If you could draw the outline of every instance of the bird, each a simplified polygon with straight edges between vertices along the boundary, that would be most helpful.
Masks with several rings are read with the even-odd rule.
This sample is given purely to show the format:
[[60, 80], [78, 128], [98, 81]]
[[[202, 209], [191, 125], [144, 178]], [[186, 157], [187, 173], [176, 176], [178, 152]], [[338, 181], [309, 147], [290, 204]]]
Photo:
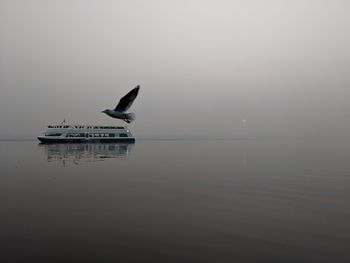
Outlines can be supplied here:
[[138, 85], [134, 88], [123, 97], [120, 100], [118, 104], [113, 111], [113, 109], [106, 109], [101, 112], [104, 113], [113, 118], [121, 119], [126, 122], [130, 123], [135, 120], [135, 114], [133, 113], [127, 113], [126, 111], [130, 108], [138, 94], [140, 87], [140, 85]]

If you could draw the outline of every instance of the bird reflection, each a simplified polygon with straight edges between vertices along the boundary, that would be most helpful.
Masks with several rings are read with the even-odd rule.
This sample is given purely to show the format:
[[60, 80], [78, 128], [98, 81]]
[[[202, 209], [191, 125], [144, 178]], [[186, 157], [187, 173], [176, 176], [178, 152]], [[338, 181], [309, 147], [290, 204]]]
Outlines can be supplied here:
[[68, 162], [72, 162], [78, 164], [81, 162], [88, 162], [101, 161], [108, 158], [114, 158], [125, 159], [129, 154], [133, 145], [132, 143], [83, 143], [75, 144], [38, 144], [46, 153], [48, 162], [62, 162], [63, 166]]

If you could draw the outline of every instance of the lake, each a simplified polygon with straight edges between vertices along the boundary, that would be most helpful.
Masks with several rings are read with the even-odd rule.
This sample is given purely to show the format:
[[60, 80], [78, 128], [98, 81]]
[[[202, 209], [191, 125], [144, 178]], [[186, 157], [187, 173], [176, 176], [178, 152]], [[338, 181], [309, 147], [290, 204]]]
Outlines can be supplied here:
[[134, 144], [58, 144], [42, 145], [35, 141], [0, 141], [0, 262], [235, 262], [350, 262], [350, 142], [284, 139], [204, 140], [139, 140]]

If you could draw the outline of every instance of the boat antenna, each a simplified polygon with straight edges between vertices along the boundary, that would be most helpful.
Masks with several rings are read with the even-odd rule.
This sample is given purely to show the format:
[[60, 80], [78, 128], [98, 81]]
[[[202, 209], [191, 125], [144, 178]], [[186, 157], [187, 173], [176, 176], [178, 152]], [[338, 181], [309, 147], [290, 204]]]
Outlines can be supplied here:
[[65, 117], [61, 123], [62, 124], [64, 124], [66, 121]]

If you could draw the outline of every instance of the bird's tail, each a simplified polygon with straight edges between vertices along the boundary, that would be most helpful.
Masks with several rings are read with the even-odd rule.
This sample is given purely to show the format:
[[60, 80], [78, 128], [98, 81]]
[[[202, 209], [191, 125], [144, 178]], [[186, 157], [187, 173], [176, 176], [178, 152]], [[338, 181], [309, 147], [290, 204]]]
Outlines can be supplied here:
[[136, 117], [134, 113], [127, 113], [126, 116], [125, 121], [128, 123], [130, 123], [135, 120]]

